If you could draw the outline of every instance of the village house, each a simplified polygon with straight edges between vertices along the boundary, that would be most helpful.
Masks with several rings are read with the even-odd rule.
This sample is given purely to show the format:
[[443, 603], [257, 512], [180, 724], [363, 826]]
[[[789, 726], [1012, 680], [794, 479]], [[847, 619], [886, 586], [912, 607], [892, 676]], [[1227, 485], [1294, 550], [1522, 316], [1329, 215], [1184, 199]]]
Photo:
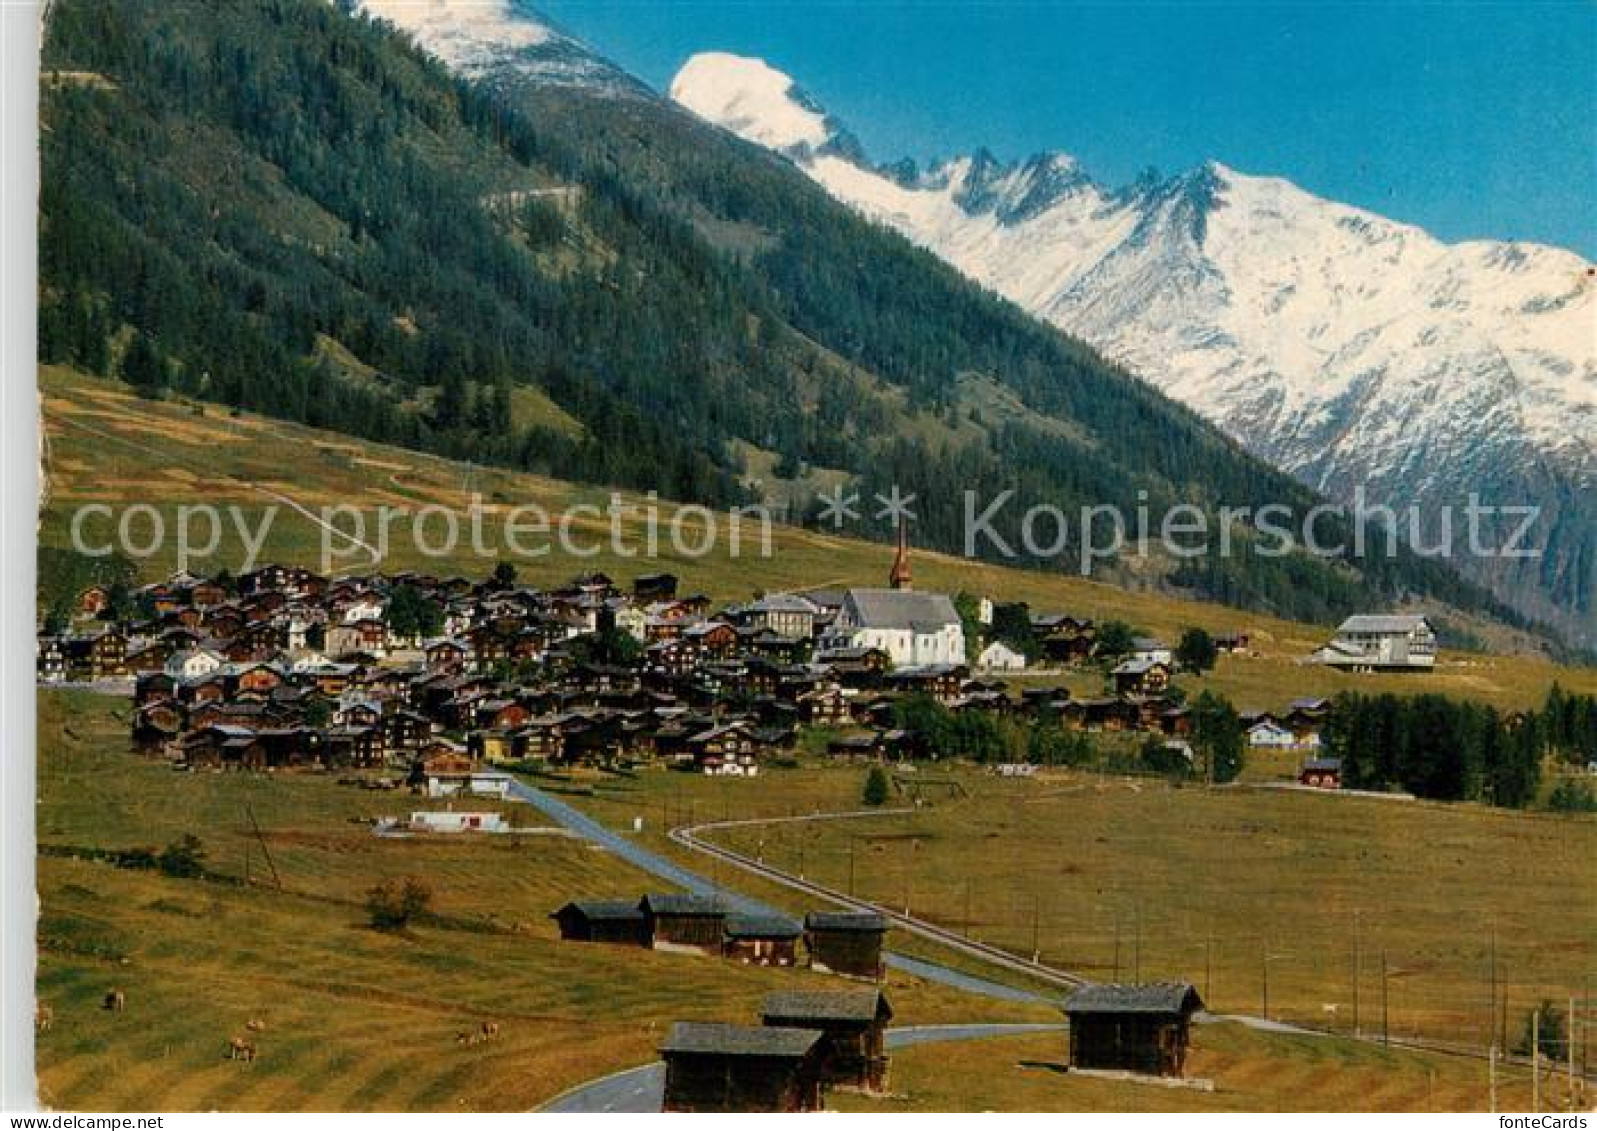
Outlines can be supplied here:
[[1310, 661], [1352, 671], [1387, 671], [1428, 670], [1434, 667], [1437, 643], [1436, 633], [1423, 615], [1400, 614], [1396, 615], [1355, 615], [1343, 621], [1331, 641], [1311, 655]]
[[1113, 680], [1116, 693], [1120, 695], [1158, 695], [1163, 693], [1169, 685], [1170, 668], [1167, 662], [1147, 657], [1132, 657], [1121, 662], [1110, 673]]
[[1001, 640], [995, 640], [985, 646], [977, 656], [976, 665], [979, 669], [987, 671], [1006, 671], [1011, 672], [1024, 670], [1027, 665], [1026, 655]]
[[886, 1090], [888, 1059], [885, 1054], [885, 1029], [894, 1014], [884, 995], [878, 990], [850, 991], [797, 991], [768, 994], [761, 1011], [765, 1026], [819, 1030], [824, 1034], [819, 1049], [819, 1074], [823, 1085], [840, 1085], [877, 1093]]
[[1186, 983], [1152, 983], [1137, 985], [1100, 984], [1084, 986], [1070, 996], [1063, 1008], [1070, 1021], [1070, 1065], [1072, 1069], [1123, 1071], [1159, 1076], [1176, 1077], [1183, 1075], [1188, 1051], [1191, 1017], [1205, 1007], [1194, 986]]
[[823, 1035], [819, 1030], [678, 1021], [659, 1050], [665, 1063], [664, 1112], [777, 1113], [815, 1111], [822, 1105], [818, 1047]]
[[448, 834], [481, 832], [486, 833], [503, 833], [511, 830], [502, 814], [489, 811], [414, 811], [410, 815], [408, 828], [413, 832]]

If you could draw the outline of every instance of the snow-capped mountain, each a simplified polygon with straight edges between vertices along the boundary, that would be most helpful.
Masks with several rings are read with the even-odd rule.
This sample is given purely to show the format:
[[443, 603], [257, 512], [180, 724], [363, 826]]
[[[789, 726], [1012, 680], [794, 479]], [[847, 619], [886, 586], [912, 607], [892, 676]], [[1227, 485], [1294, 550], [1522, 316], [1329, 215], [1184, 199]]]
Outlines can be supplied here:
[[611, 94], [653, 96], [646, 86], [578, 41], [522, 0], [352, 0], [354, 10], [404, 30], [421, 46], [457, 73], [472, 79], [502, 79], [507, 73], [548, 85], [580, 87]]
[[938, 254], [973, 278], [1088, 342], [1219, 424], [1247, 447], [1333, 496], [1347, 499], [1362, 485], [1370, 498], [1431, 513], [1476, 491], [1485, 502], [1541, 504], [1545, 513], [1537, 534], [1550, 553], [1542, 562], [1459, 563], [1534, 614], [1553, 617], [1591, 641], [1593, 571], [1597, 566], [1597, 269], [1571, 252], [1538, 245], [1481, 241], [1447, 244], [1410, 225], [1320, 198], [1280, 178], [1247, 175], [1213, 162], [1182, 176], [1112, 189], [1095, 184], [1068, 155], [1046, 154], [1007, 164], [982, 151], [923, 169], [869, 164], [852, 138], [787, 76], [758, 60], [706, 53], [687, 62], [670, 86], [671, 98], [702, 117], [786, 155], [835, 196]]

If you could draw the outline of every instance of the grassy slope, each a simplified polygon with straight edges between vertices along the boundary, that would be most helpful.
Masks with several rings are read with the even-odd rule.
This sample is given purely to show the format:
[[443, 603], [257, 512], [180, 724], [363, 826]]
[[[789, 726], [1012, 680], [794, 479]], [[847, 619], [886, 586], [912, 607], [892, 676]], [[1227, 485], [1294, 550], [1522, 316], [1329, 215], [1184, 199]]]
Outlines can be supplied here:
[[[49, 545], [67, 545], [71, 510], [83, 503], [153, 503], [171, 520], [178, 506], [203, 502], [244, 507], [255, 524], [261, 509], [276, 502], [249, 484], [281, 492], [313, 511], [346, 503], [365, 509], [370, 534], [379, 507], [465, 506], [475, 489], [490, 508], [487, 543], [494, 547], [502, 514], [511, 506], [532, 501], [553, 512], [577, 502], [604, 504], [608, 492], [544, 478], [478, 468], [248, 415], [232, 416], [212, 405], [202, 416], [186, 406], [135, 399], [125, 387], [48, 366], [42, 370], [50, 495], [40, 537]], [[1597, 669], [1559, 668], [1535, 658], [1448, 654], [1436, 674], [1383, 678], [1347, 675], [1295, 663], [1327, 635], [1318, 627], [1091, 582], [1077, 576], [1008, 569], [927, 552], [916, 552], [916, 584], [927, 589], [985, 593], [999, 600], [1025, 600], [1036, 610], [1065, 611], [1102, 620], [1118, 618], [1173, 641], [1185, 625], [1251, 632], [1258, 657], [1226, 659], [1210, 681], [1245, 706], [1277, 707], [1299, 694], [1330, 694], [1344, 688], [1444, 691], [1517, 707], [1538, 703], [1555, 678], [1569, 688], [1597, 692]], [[683, 559], [663, 535], [658, 559], [621, 558], [608, 547], [608, 520], [577, 523], [579, 535], [600, 545], [598, 555], [578, 559], [551, 554], [517, 560], [522, 577], [535, 583], [561, 581], [581, 570], [599, 568], [624, 579], [659, 568], [678, 572], [686, 586], [723, 599], [745, 598], [756, 589], [881, 583], [889, 553], [878, 545], [786, 527], [777, 527], [773, 555], [761, 558], [752, 527], [742, 556], [732, 561], [724, 540], [709, 558]], [[284, 507], [271, 530], [266, 557], [317, 565], [322, 532], [308, 520]], [[404, 522], [394, 525], [387, 566], [483, 575], [492, 561], [471, 555], [468, 545], [449, 561], [429, 560], [414, 551]], [[241, 543], [230, 533], [215, 564], [237, 564]], [[143, 563], [147, 577], [171, 571], [171, 550]], [[335, 562], [337, 570], [362, 569], [367, 559], [356, 554]], [[630, 545], [642, 544], [640, 525], [629, 520]]]
[[[1188, 1075], [1215, 1081], [1213, 1093], [1080, 1077], [1064, 1073], [1065, 1037], [1057, 1033], [907, 1049], [894, 1057], [890, 1087], [896, 1097], [886, 1102], [839, 1094], [834, 1103], [842, 1110], [936, 1111], [967, 1110], [1139, 1112], [1214, 1111], [1486, 1111], [1491, 1098], [1486, 1064], [1475, 1060], [1394, 1050], [1344, 1040], [1266, 1035], [1231, 1024], [1196, 1027]], [[1498, 1110], [1530, 1110], [1532, 1096], [1528, 1070], [1510, 1067], [1499, 1075]], [[1563, 1081], [1556, 1077], [1544, 1077], [1544, 1110], [1562, 1110]]]
[[[347, 818], [406, 805], [410, 799], [359, 792], [315, 776], [181, 775], [127, 753], [119, 702], [79, 693], [42, 692], [39, 835], [44, 845], [114, 848], [163, 843], [192, 830], [204, 839], [213, 870], [239, 879], [250, 838], [243, 805], [252, 805], [285, 883], [281, 892], [264, 885], [261, 855], [254, 855], [252, 886], [172, 879], [73, 859], [40, 857], [40, 997], [54, 1009], [56, 1026], [39, 1041], [40, 1093], [50, 1105], [81, 1109], [521, 1110], [534, 1106], [577, 1082], [649, 1059], [670, 1020], [752, 1018], [763, 994], [778, 988], [836, 984], [806, 971], [764, 972], [702, 959], [559, 943], [546, 913], [575, 894], [622, 897], [662, 885], [576, 840], [540, 837], [517, 849], [500, 840], [436, 845], [375, 839]], [[469, 929], [419, 928], [400, 938], [366, 929], [359, 894], [377, 876], [424, 874], [436, 889], [436, 908]], [[1050, 1011], [989, 1003], [895, 975], [887, 990], [909, 1023], [976, 1018], [1050, 1020]], [[248, 1066], [224, 1060], [226, 1041], [252, 1017], [266, 1020], [259, 1062]], [[489, 1017], [504, 1026], [501, 1041], [471, 1048], [457, 1046], [455, 1033]], [[97, 1008], [112, 986], [124, 988], [130, 1005], [122, 1015]], [[523, 922], [522, 933], [488, 929]]]
[[[838, 889], [847, 889], [852, 851], [855, 894], [915, 913], [1028, 955], [1035, 931], [1045, 961], [1107, 981], [1117, 976], [1130, 979], [1138, 966], [1137, 921], [1141, 920], [1140, 972], [1144, 980], [1178, 977], [1208, 984], [1210, 1000], [1221, 1011], [1258, 1013], [1262, 1006], [1261, 952], [1270, 954], [1270, 1015], [1345, 1030], [1352, 1028], [1355, 912], [1360, 936], [1361, 1026], [1378, 1029], [1381, 950], [1388, 951], [1391, 1032], [1476, 1042], [1485, 1040], [1492, 926], [1497, 928], [1499, 979], [1509, 998], [1509, 1041], [1517, 1040], [1525, 1011], [1540, 997], [1586, 996], [1597, 957], [1597, 902], [1591, 898], [1591, 860], [1597, 857], [1597, 819], [1254, 789], [1172, 789], [1162, 783], [1059, 773], [1028, 781], [1008, 781], [967, 770], [925, 767], [916, 777], [929, 807], [912, 816], [734, 830], [717, 835], [727, 844]], [[661, 824], [858, 808], [863, 769], [832, 767], [780, 772], [755, 781], [711, 780], [657, 771], [578, 802], [603, 821], [621, 829], [642, 815], [652, 843]], [[957, 781], [968, 796], [952, 798], [947, 781]]]

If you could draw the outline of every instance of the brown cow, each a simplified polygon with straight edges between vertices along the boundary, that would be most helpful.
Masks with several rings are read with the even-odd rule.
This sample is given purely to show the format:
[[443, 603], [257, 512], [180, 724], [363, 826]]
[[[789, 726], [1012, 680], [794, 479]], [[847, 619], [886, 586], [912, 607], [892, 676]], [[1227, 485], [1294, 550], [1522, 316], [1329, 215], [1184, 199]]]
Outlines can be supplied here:
[[121, 988], [114, 988], [105, 994], [103, 1005], [104, 1009], [115, 1012], [120, 1012], [126, 1010], [126, 994]]
[[480, 1039], [485, 1041], [497, 1038], [500, 1034], [500, 1026], [498, 1022], [494, 1021], [484, 1021], [479, 1025]]
[[36, 1033], [48, 1032], [53, 1026], [54, 1018], [53, 1008], [48, 1004], [41, 1002], [36, 1005], [35, 1023]]
[[483, 1039], [479, 1031], [467, 1030], [458, 1031], [456, 1038], [457, 1044], [464, 1046], [469, 1046], [474, 1045]]
[[245, 1026], [248, 1031], [253, 1032], [263, 1032], [267, 1029], [266, 1022], [262, 1019], [255, 1018], [247, 1021]]
[[257, 1057], [257, 1049], [254, 1042], [243, 1037], [235, 1035], [230, 1039], [227, 1054], [227, 1060], [240, 1060], [251, 1063]]

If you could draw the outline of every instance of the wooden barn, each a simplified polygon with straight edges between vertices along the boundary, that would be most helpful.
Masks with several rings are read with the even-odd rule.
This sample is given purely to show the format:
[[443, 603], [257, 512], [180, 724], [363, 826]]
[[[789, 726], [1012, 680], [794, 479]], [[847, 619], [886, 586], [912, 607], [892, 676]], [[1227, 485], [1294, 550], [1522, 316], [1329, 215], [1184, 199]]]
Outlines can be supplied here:
[[1308, 758], [1299, 773], [1299, 784], [1326, 789], [1340, 789], [1342, 780], [1342, 762], [1340, 758]]
[[818, 1050], [823, 1035], [819, 1030], [678, 1021], [659, 1050], [665, 1063], [664, 1112], [777, 1113], [815, 1111], [822, 1105]]
[[893, 1013], [884, 995], [879, 990], [783, 992], [767, 996], [762, 1010], [764, 1025], [820, 1030], [824, 1035], [819, 1048], [819, 1071], [823, 1084], [838, 1084], [876, 1092], [885, 1090], [888, 1060], [885, 1054], [885, 1029]]
[[806, 916], [804, 938], [811, 966], [816, 969], [851, 976], [880, 980], [884, 973], [882, 950], [888, 923], [882, 916], [869, 912], [811, 912]]
[[700, 952], [718, 956], [722, 950], [726, 910], [721, 901], [712, 897], [687, 894], [651, 894], [644, 897], [637, 906], [645, 918], [645, 935], [653, 949]]
[[726, 958], [746, 964], [765, 966], [790, 967], [796, 965], [798, 942], [803, 932], [802, 924], [782, 916], [760, 916], [734, 915], [725, 919], [724, 952]]
[[556, 920], [563, 940], [645, 946], [649, 941], [644, 913], [636, 902], [621, 900], [580, 900], [569, 903], [550, 915]]
[[1082, 987], [1067, 1000], [1063, 1008], [1070, 1021], [1070, 1061], [1072, 1068], [1120, 1070], [1160, 1076], [1182, 1076], [1188, 1049], [1191, 1016], [1205, 1007], [1200, 996], [1190, 983], [1152, 983], [1139, 985], [1099, 984]]

